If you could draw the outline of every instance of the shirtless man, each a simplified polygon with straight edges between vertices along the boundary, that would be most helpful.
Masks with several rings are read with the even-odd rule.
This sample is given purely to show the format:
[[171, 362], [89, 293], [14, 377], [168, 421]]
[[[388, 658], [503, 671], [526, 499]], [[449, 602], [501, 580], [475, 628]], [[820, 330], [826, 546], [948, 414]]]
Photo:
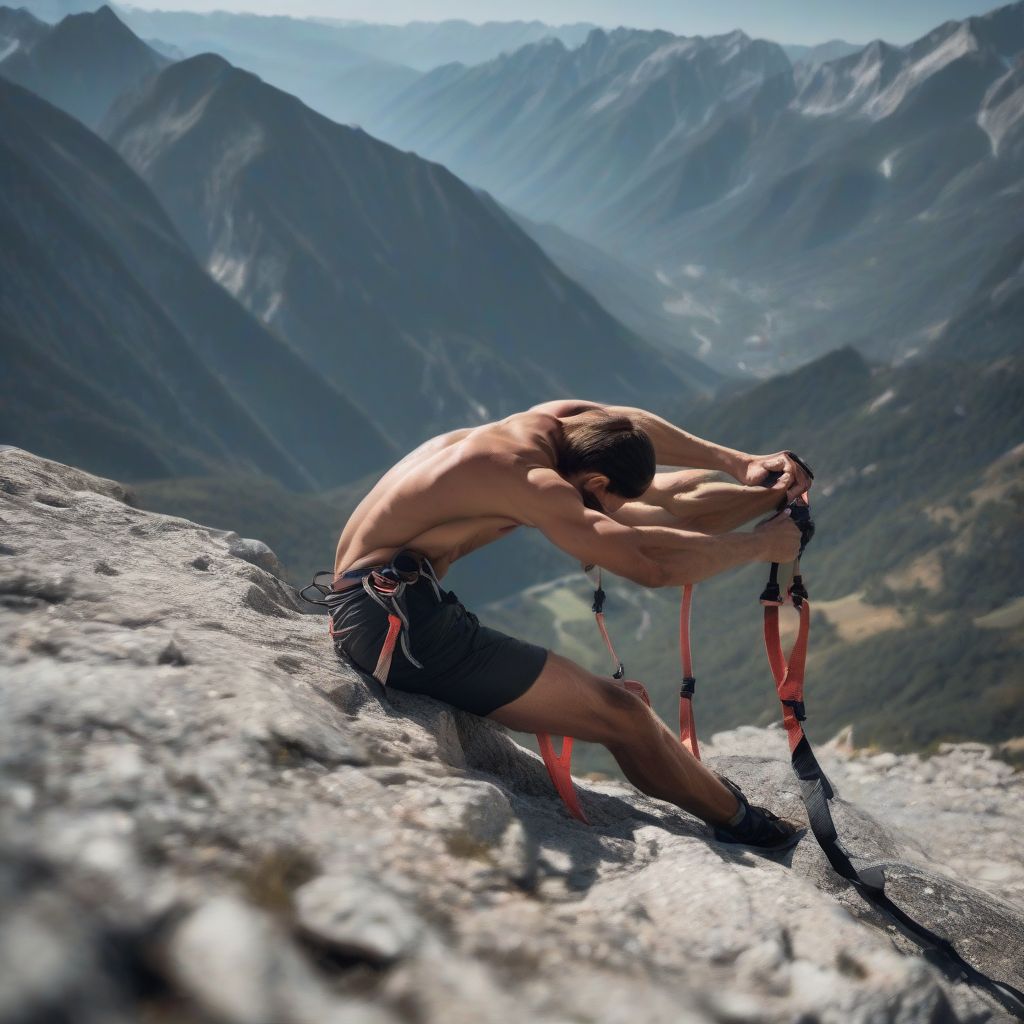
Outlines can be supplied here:
[[[338, 654], [393, 688], [427, 694], [517, 730], [570, 736], [607, 746], [630, 781], [647, 794], [670, 802], [712, 824], [717, 839], [776, 849], [792, 845], [799, 834], [769, 812], [749, 805], [739, 789], [698, 762], [645, 703], [610, 678], [596, 675], [563, 656], [488, 628], [438, 583], [453, 562], [520, 526], [537, 529], [563, 552], [648, 587], [681, 586], [749, 562], [788, 562], [797, 555], [801, 533], [785, 511], [761, 523], [751, 532], [732, 532], [739, 526], [777, 509], [811, 485], [805, 471], [786, 454], [752, 456], [705, 441], [642, 409], [568, 400], [545, 403], [499, 421], [449, 432], [423, 443], [387, 472], [353, 512], [339, 539], [329, 602]], [[374, 584], [388, 585], [375, 574], [403, 550], [420, 565], [420, 576], [403, 592], [404, 623], [393, 617], [393, 658], [382, 667], [380, 655], [389, 634], [388, 604]], [[738, 483], [710, 482], [707, 470], [725, 471]], [[655, 466], [689, 467], [683, 472], [655, 472]], [[770, 487], [762, 484], [775, 472], [782, 474]]]

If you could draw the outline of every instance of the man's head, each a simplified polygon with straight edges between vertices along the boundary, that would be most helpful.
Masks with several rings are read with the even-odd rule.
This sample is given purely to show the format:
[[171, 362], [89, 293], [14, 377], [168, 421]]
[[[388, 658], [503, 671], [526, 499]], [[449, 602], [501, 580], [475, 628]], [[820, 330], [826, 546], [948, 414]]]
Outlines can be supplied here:
[[611, 515], [626, 501], [636, 499], [647, 490], [653, 480], [656, 466], [654, 449], [649, 437], [626, 416], [620, 416], [601, 410], [590, 410], [564, 419], [557, 471], [580, 491], [583, 502], [589, 508]]

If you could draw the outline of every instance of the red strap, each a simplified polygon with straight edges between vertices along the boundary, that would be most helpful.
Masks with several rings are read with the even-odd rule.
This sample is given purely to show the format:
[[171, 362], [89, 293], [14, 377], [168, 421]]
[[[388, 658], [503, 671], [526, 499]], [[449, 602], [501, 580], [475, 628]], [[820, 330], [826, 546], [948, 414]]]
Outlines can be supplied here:
[[803, 729], [794, 707], [783, 702], [788, 701], [803, 702], [804, 680], [809, 635], [810, 615], [809, 601], [805, 599], [800, 604], [798, 633], [788, 658], [783, 654], [779, 632], [779, 606], [764, 606], [764, 634], [767, 655], [783, 711], [783, 723], [786, 730], [791, 753], [803, 737]]
[[572, 816], [585, 824], [589, 823], [579, 803], [577, 794], [571, 778], [571, 758], [573, 742], [573, 737], [563, 737], [561, 754], [556, 754], [550, 735], [546, 733], [538, 733], [537, 738], [543, 759], [556, 789]]
[[382, 685], [386, 685], [396, 641], [402, 624], [401, 620], [396, 614], [388, 613], [388, 631], [376, 666], [372, 674]]
[[614, 649], [604, 622], [604, 616], [603, 612], [599, 612], [594, 614], [600, 631], [615, 667], [615, 678], [619, 678], [619, 674], [622, 664]]
[[[690, 637], [690, 625], [693, 589], [693, 584], [684, 585], [680, 609], [680, 652], [684, 679], [693, 679], [692, 659]], [[696, 759], [700, 761], [700, 755], [693, 710], [692, 694], [680, 694], [679, 713], [680, 742], [687, 747]]]
[[693, 584], [688, 584], [683, 587], [683, 591], [680, 609], [680, 647], [683, 676], [689, 678], [693, 676], [690, 637], [690, 624], [693, 589]]

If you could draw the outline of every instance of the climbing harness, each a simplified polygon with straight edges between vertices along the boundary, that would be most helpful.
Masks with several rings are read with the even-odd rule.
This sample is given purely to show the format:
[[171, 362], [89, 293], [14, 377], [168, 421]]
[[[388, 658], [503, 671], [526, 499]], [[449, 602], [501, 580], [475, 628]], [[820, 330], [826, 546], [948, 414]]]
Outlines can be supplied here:
[[[435, 573], [428, 559], [403, 548], [395, 554], [390, 563], [353, 569], [343, 573], [339, 579], [361, 579], [361, 587], [387, 613], [388, 627], [384, 642], [372, 675], [382, 686], [386, 686], [395, 649], [398, 645], [413, 667], [422, 668], [422, 664], [412, 655], [409, 645], [409, 623], [405, 600], [405, 590], [423, 575], [428, 579], [437, 597], [441, 601], [441, 590]], [[320, 575], [333, 575], [330, 570], [322, 570], [315, 574], [311, 583], [297, 593], [309, 603], [326, 607], [330, 614], [329, 635], [335, 640], [338, 635], [334, 628], [333, 611], [341, 594], [345, 592], [335, 590], [333, 584], [328, 587], [318, 582]], [[326, 600], [307, 597], [305, 593], [309, 588], [318, 591]]]
[[[850, 883], [862, 897], [888, 916], [903, 934], [921, 946], [928, 960], [945, 969], [949, 977], [981, 987], [1012, 1013], [1024, 1020], [1024, 993], [1006, 983], [995, 981], [965, 961], [950, 942], [911, 918], [886, 895], [883, 865], [873, 865], [858, 871], [841, 845], [829, 806], [835, 792], [819, 763], [801, 724], [805, 721], [804, 682], [810, 624], [810, 604], [799, 561], [815, 532], [806, 493], [788, 505], [791, 519], [801, 531], [801, 545], [785, 586], [780, 583], [780, 565], [772, 562], [767, 583], [759, 598], [763, 607], [765, 648], [780, 704], [794, 772], [797, 776], [811, 831], [833, 869]], [[680, 611], [680, 654], [683, 672], [680, 690], [680, 741], [699, 761], [700, 757], [693, 715], [694, 679], [690, 642], [690, 620], [693, 585], [683, 586]], [[571, 777], [572, 737], [562, 737], [561, 753], [556, 756], [551, 736], [539, 734], [541, 754], [553, 782], [572, 817], [588, 824]], [[588, 579], [595, 584], [593, 612], [615, 668], [613, 678], [651, 704], [643, 683], [624, 679], [625, 670], [612, 645], [604, 619], [605, 592], [601, 584], [601, 569], [589, 564], [583, 567]], [[788, 602], [798, 613], [797, 635], [787, 656], [782, 649], [779, 627], [779, 609]], [[785, 453], [814, 480], [812, 470], [793, 452]], [[764, 483], [772, 486], [780, 475], [774, 472]]]

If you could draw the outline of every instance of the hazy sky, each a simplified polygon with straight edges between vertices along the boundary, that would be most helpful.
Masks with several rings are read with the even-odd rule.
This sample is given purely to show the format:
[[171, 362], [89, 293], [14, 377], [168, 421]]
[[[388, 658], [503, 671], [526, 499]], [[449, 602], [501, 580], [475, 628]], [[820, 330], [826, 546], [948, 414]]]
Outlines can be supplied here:
[[537, 19], [550, 23], [585, 21], [608, 26], [625, 25], [647, 28], [663, 28], [682, 34], [715, 34], [741, 28], [750, 35], [790, 43], [814, 43], [837, 37], [860, 43], [878, 37], [900, 44], [918, 37], [941, 22], [983, 12], [999, 5], [988, 0], [793, 0], [571, 0], [126, 0], [126, 6], [206, 11], [215, 9], [332, 17], [380, 22], [432, 21], [460, 17], [471, 21]]

